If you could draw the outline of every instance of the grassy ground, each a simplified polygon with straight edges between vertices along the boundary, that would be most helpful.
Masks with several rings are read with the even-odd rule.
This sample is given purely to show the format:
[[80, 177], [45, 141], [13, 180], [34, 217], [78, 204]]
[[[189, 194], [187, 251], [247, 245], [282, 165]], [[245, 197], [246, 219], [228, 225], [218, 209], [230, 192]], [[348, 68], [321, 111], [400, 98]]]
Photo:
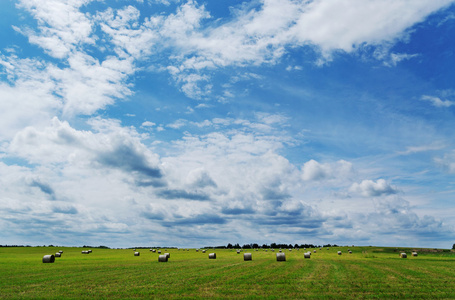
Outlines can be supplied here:
[[[187, 298], [303, 299], [307, 298], [336, 299], [356, 298], [365, 299], [387, 298], [402, 299], [416, 299], [420, 298], [441, 299], [455, 298], [455, 252], [418, 249], [418, 257], [411, 256], [411, 249], [404, 249], [369, 247], [354, 247], [352, 255], [347, 253], [347, 248], [318, 249], [308, 260], [303, 258], [304, 251], [286, 250], [286, 262], [276, 262], [276, 253], [270, 251], [243, 251], [252, 253], [253, 261], [243, 261], [243, 255], [230, 250], [210, 250], [206, 253], [173, 249], [167, 249], [171, 256], [167, 263], [158, 263], [158, 254], [145, 249], [138, 249], [142, 255], [136, 257], [133, 250], [96, 249], [90, 254], [81, 254], [82, 248], [27, 247], [23, 248], [0, 248], [0, 299], [25, 298], [79, 298], [125, 299], [134, 298], [156, 298], [160, 299]], [[61, 258], [56, 258], [55, 263], [44, 264], [41, 260], [44, 255], [53, 254], [59, 250], [64, 250]], [[216, 260], [208, 259], [208, 252], [217, 252]], [[398, 258], [403, 249], [408, 255], [407, 259]], [[339, 250], [344, 254], [336, 255]]]

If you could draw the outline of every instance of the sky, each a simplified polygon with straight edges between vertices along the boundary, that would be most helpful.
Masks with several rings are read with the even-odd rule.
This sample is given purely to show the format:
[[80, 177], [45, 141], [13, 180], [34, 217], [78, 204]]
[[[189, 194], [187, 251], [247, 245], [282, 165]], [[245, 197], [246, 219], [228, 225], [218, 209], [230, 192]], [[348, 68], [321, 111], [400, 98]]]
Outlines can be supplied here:
[[0, 244], [130, 247], [160, 245], [180, 247], [255, 243], [324, 244], [451, 248], [455, 241], [455, 0], [202, 0], [1, 0], [0, 9]]

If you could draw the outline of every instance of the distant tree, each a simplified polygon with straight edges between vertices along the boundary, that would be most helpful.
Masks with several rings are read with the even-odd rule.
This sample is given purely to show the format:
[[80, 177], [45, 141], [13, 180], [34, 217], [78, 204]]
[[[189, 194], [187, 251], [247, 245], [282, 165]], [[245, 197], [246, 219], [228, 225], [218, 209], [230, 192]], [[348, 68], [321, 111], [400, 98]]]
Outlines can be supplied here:
[[452, 249], [455, 249], [455, 245], [454, 243]]
[[232, 249], [233, 247], [233, 246], [230, 242], [227, 246], [227, 249]]

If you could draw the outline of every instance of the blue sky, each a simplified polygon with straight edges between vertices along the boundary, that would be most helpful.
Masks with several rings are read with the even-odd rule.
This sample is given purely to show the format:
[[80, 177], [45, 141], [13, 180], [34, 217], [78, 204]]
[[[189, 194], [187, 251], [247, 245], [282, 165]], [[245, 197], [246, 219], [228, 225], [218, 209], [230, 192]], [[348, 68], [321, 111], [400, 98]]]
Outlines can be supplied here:
[[233, 243], [298, 243], [432, 247], [449, 248], [455, 241], [455, 135], [454, 39], [455, 25], [455, 1], [272, 0], [252, 1], [204, 1], [154, 0], [121, 1], [71, 0], [8, 0], [0, 2], [0, 214], [1, 244], [107, 245], [113, 247], [148, 245], [195, 247]]

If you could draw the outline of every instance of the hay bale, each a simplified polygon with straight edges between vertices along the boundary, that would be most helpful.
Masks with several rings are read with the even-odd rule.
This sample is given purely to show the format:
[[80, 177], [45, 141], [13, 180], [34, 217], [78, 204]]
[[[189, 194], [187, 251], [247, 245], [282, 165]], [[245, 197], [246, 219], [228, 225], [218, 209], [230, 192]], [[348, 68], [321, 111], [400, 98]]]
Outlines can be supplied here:
[[206, 250], [202, 250], [202, 253], [206, 253]]
[[252, 254], [250, 253], [244, 253], [244, 261], [248, 261], [252, 260]]
[[407, 254], [405, 253], [400, 253], [400, 258], [407, 258]]
[[318, 251], [314, 250], [313, 249], [313, 253], [316, 253]]
[[53, 255], [44, 255], [42, 261], [44, 263], [54, 263], [55, 259], [55, 256]]
[[134, 256], [140, 256], [140, 252], [136, 252], [135, 251]]
[[340, 251], [337, 252], [338, 255], [342, 255], [342, 252]]
[[347, 252], [350, 254], [352, 254], [352, 251], [350, 250]]
[[158, 260], [158, 262], [167, 262], [168, 260], [168, 256], [166, 255], [159, 255]]
[[209, 259], [216, 259], [216, 253], [210, 253], [209, 255]]
[[81, 251], [82, 254], [89, 254], [90, 252], [86, 250]]
[[418, 256], [418, 253], [416, 252], [412, 252], [412, 256]]
[[276, 260], [279, 261], [286, 261], [285, 253], [279, 252], [280, 253], [276, 253]]
[[307, 252], [305, 253], [304, 254], [304, 258], [309, 258], [307, 259], [311, 258], [311, 253]]
[[92, 253], [92, 252], [91, 248], [89, 251], [88, 249], [88, 253]]
[[199, 249], [196, 249], [196, 252], [199, 252]]
[[165, 254], [168, 258], [169, 260], [170, 256], [170, 253], [164, 253], [164, 256]]
[[55, 255], [55, 257], [61, 257], [61, 253], [59, 252], [58, 251]]
[[61, 250], [59, 250], [59, 253], [63, 253], [63, 251]]
[[161, 250], [158, 250], [158, 254], [161, 254]]
[[236, 254], [240, 254], [240, 250], [235, 251], [238, 253]]

